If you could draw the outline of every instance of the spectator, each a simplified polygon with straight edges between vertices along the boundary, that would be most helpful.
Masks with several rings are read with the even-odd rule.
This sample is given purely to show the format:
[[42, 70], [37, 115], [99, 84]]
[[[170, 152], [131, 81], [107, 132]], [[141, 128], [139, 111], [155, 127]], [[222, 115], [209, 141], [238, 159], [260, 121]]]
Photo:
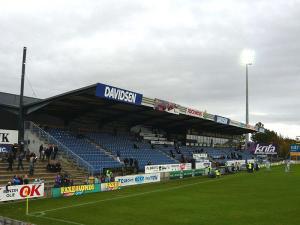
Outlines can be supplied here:
[[27, 149], [25, 153], [26, 162], [27, 161], [31, 160], [30, 159], [30, 151], [27, 147]]
[[39, 148], [39, 158], [41, 161], [42, 157], [42, 152], [44, 148], [42, 143]]
[[136, 173], [138, 173], [139, 168], [138, 161], [136, 158], [134, 161], [134, 168], [136, 169]]
[[11, 152], [8, 156], [7, 160], [8, 164], [7, 172], [8, 170], [13, 171], [12, 164], [13, 166], [14, 157], [13, 159], [13, 155]]
[[23, 171], [24, 170], [23, 163], [24, 156], [24, 152], [20, 152], [17, 158], [18, 162], [17, 170], [20, 170], [20, 167]]
[[30, 175], [34, 175], [34, 167], [36, 160], [36, 158], [34, 154], [32, 154], [30, 158], [29, 165], [29, 173]]
[[124, 161], [125, 167], [127, 167], [129, 163], [129, 162], [128, 158], [125, 158]]
[[56, 154], [57, 156], [58, 149], [57, 145], [54, 145], [53, 150], [53, 158], [55, 161], [56, 158]]
[[23, 181], [24, 184], [29, 184], [29, 180], [28, 175], [25, 175]]
[[99, 184], [99, 180], [97, 176], [95, 176], [94, 181], [95, 184]]
[[50, 158], [52, 151], [50, 146], [48, 146], [48, 147], [45, 151], [46, 158], [49, 163], [50, 159]]
[[130, 168], [131, 167], [133, 166], [133, 158], [130, 158], [129, 161]]

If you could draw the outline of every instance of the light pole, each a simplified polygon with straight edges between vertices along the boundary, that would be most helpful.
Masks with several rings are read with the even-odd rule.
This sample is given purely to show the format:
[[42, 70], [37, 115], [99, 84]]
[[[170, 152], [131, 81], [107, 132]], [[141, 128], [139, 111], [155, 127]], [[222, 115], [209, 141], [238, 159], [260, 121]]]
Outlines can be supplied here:
[[[249, 125], [249, 99], [248, 76], [248, 66], [252, 65], [254, 61], [254, 55], [255, 55], [254, 51], [249, 49], [244, 49], [241, 56], [242, 64], [245, 65], [246, 65], [246, 125]], [[246, 151], [248, 147], [248, 143], [250, 139], [249, 133], [247, 133], [246, 135], [245, 146]]]
[[[252, 63], [246, 63], [246, 125], [249, 125], [249, 96], [248, 79], [248, 66], [252, 65]], [[245, 148], [247, 151], [248, 145], [248, 143], [250, 139], [249, 133], [246, 134]]]

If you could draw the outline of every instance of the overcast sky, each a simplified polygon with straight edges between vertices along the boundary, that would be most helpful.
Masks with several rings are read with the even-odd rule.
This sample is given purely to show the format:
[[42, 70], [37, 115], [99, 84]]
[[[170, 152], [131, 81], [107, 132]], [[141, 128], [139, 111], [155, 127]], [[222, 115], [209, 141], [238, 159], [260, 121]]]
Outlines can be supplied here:
[[212, 113], [229, 117], [234, 120], [245, 121], [245, 68], [240, 61], [240, 54], [245, 47], [255, 50], [255, 63], [249, 69], [250, 117], [251, 124], [261, 121], [267, 128], [272, 129], [292, 138], [300, 134], [300, 40], [300, 0], [144, 0], [111, 0], [103, 1], [75, 0], [27, 1], [0, 0], [0, 92], [19, 93], [22, 52], [23, 45], [28, 47], [25, 94], [44, 98], [99, 82], [113, 85], [141, 93], [148, 97], [164, 99]]

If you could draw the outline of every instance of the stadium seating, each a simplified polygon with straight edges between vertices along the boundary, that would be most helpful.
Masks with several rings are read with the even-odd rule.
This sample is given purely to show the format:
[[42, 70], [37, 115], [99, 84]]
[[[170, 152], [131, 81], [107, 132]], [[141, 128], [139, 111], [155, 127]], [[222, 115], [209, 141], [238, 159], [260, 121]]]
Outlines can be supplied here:
[[[126, 158], [130, 158], [137, 159], [139, 164], [139, 169], [144, 171], [144, 166], [150, 162], [152, 164], [167, 164], [178, 163], [178, 161], [169, 157], [165, 154], [158, 150], [152, 149], [150, 144], [145, 141], [136, 142], [134, 138], [127, 134], [122, 134], [114, 135], [106, 133], [88, 133], [87, 136], [102, 147], [112, 152], [112, 154], [117, 155], [119, 152], [121, 160], [123, 160]], [[135, 144], [137, 148], [134, 147]]]
[[48, 132], [55, 138], [66, 146], [72, 151], [82, 158], [83, 159], [88, 162], [93, 166], [94, 170], [94, 172], [102, 172], [103, 168], [112, 168], [121, 167], [122, 165], [123, 164], [115, 160], [111, 157], [107, 155], [106, 154], [91, 143], [85, 138], [79, 138], [67, 131], [66, 131], [59, 129], [49, 129]]

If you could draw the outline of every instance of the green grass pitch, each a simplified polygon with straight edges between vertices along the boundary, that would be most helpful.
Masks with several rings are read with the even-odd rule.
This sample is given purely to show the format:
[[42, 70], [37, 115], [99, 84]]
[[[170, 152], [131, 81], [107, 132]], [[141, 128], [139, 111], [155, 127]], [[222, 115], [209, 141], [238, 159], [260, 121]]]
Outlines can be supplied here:
[[268, 225], [300, 225], [300, 165], [292, 165], [291, 172], [285, 174], [283, 166], [273, 167], [271, 171], [262, 170], [256, 173], [250, 174], [243, 172], [235, 175], [223, 176], [219, 179], [214, 179], [203, 177], [198, 177], [152, 184], [134, 186], [111, 192], [105, 192], [66, 198], [34, 200], [30, 202], [30, 216], [25, 216], [25, 202], [0, 204], [0, 215], [42, 225], [72, 224], [83, 225], [168, 225]]

